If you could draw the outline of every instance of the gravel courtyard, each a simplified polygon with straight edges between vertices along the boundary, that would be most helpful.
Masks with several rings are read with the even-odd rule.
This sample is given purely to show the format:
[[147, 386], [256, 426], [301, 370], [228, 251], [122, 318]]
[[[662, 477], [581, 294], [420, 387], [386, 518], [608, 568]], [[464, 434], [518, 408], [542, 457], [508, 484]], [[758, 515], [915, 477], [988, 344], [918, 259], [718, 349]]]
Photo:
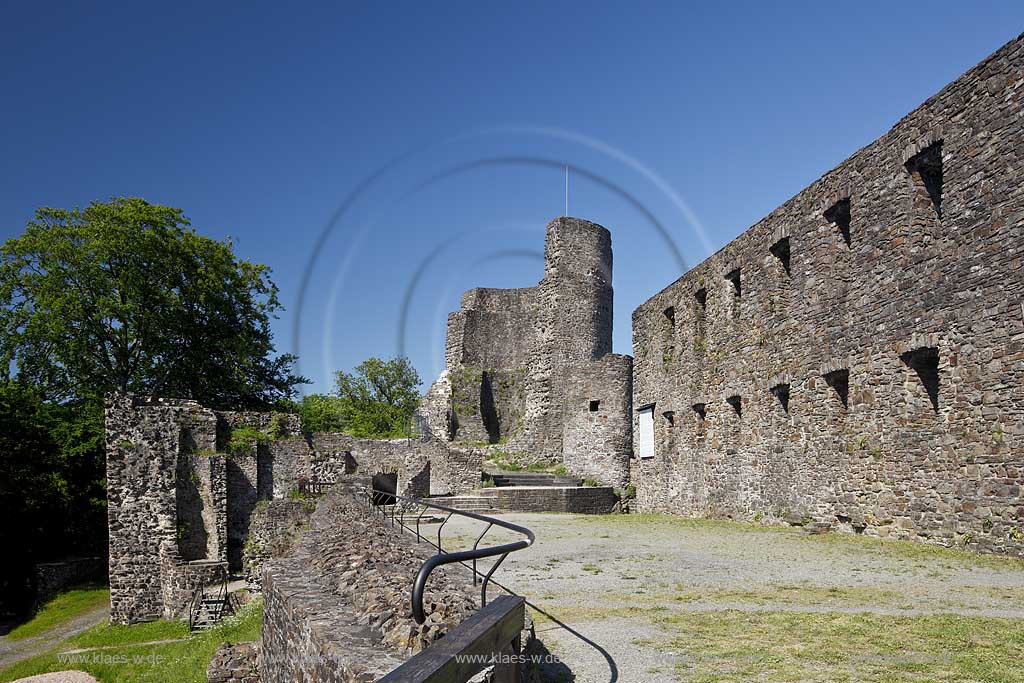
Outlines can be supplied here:
[[[509, 557], [494, 577], [503, 585], [528, 598], [540, 642], [562, 662], [545, 666], [545, 680], [586, 682], [751, 681], [1024, 681], [1024, 562], [916, 544], [837, 534], [807, 536], [799, 529], [643, 515], [587, 516], [548, 514], [506, 514], [504, 518], [532, 529], [538, 538], [535, 546]], [[445, 548], [470, 546], [481, 527], [471, 521], [453, 519], [445, 528]], [[495, 529], [486, 536], [490, 542], [513, 537]]]

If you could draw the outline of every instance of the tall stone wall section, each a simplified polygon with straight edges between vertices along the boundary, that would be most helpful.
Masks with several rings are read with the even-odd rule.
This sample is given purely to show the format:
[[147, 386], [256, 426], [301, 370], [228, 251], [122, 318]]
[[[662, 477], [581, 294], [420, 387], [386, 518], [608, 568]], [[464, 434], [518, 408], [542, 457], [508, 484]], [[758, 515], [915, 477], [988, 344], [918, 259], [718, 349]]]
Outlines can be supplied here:
[[526, 407], [522, 436], [513, 442], [514, 449], [538, 461], [561, 461], [565, 398], [563, 387], [573, 373], [611, 351], [613, 294], [611, 281], [612, 265], [611, 238], [607, 229], [583, 220], [563, 217], [548, 224], [545, 251], [545, 275], [538, 288], [537, 332], [538, 340], [531, 355], [527, 374]]
[[1024, 38], [1018, 38], [923, 104], [876, 141], [861, 150], [634, 311], [634, 405], [655, 405], [655, 456], [632, 463], [638, 508], [698, 515], [816, 520], [873, 535], [918, 539], [994, 551], [1024, 553], [1024, 421], [1024, 253], [1024, 200], [1020, 172], [1024, 148]]
[[[618, 432], [591, 430], [590, 437], [604, 440], [585, 444], [582, 430], [572, 430], [572, 463], [582, 465], [591, 451], [597, 460], [607, 460], [613, 450], [617, 459], [632, 446], [622, 447], [622, 436], [629, 437], [630, 393], [620, 397], [629, 380], [608, 369], [618, 361], [600, 364], [612, 349], [612, 253], [610, 232], [603, 227], [578, 218], [562, 217], [547, 224], [544, 276], [536, 288], [508, 290], [474, 289], [464, 294], [460, 310], [449, 315], [445, 371], [426, 394], [419, 411], [433, 434], [468, 445], [503, 444], [520, 464], [563, 462], [567, 423], [584, 426], [589, 403], [574, 395], [570, 402], [568, 392], [586, 387], [602, 394], [618, 394], [619, 400], [605, 402], [608, 410], [615, 406], [624, 411], [617, 419], [625, 428]], [[611, 472], [607, 462], [586, 469], [601, 473], [602, 481], [622, 483], [629, 468], [625, 463]], [[607, 387], [596, 385], [606, 376], [612, 384]], [[578, 382], [575, 377], [584, 375], [589, 379]]]
[[632, 357], [623, 355], [607, 354], [597, 361], [582, 367], [567, 378], [565, 419], [563, 428], [564, 462], [566, 469], [577, 476], [622, 489], [628, 485], [630, 458], [633, 452], [631, 407], [632, 403]]
[[[211, 571], [226, 570], [226, 502], [217, 490], [225, 487], [223, 458], [212, 454], [216, 440], [216, 418], [194, 402], [111, 396], [105, 409], [106, 431], [111, 622], [127, 623], [179, 616], [182, 606], [176, 602], [177, 592], [207, 579]], [[178, 510], [182, 500], [186, 508]]]

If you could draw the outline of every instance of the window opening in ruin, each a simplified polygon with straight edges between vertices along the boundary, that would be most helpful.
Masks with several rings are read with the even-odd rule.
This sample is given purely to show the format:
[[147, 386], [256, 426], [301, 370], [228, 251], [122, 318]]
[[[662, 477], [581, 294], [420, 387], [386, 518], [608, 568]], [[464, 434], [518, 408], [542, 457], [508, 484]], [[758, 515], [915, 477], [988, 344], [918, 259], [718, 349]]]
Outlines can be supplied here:
[[942, 142], [937, 141], [909, 159], [905, 165], [913, 180], [918, 195], [927, 198], [935, 212], [937, 217], [941, 218], [942, 193], [943, 189]]
[[600, 405], [600, 400], [590, 400], [589, 403], [589, 412], [598, 412]]
[[847, 246], [851, 246], [851, 203], [849, 198], [838, 201], [827, 210], [824, 214], [825, 219], [834, 225], [840, 232]]
[[742, 416], [742, 401], [741, 396], [737, 395], [733, 395], [726, 398], [726, 400], [733, 408], [737, 416]]
[[775, 386], [771, 387], [770, 391], [778, 400], [784, 412], [789, 413], [790, 389], [790, 385], [787, 383], [783, 383]]
[[834, 390], [841, 402], [844, 408], [848, 408], [849, 382], [849, 369], [838, 369], [831, 372], [825, 373], [823, 377], [828, 385]]
[[742, 294], [740, 268], [737, 268], [727, 273], [726, 278], [732, 285], [732, 292], [735, 299], [739, 299]]
[[698, 305], [698, 310], [701, 314], [706, 311], [707, 303], [707, 292], [706, 288], [700, 288], [694, 292], [694, 297]]
[[666, 424], [666, 426], [670, 428], [674, 426], [674, 411], [667, 411], [663, 413]]
[[790, 241], [788, 237], [784, 237], [773, 244], [769, 249], [770, 253], [778, 259], [784, 270], [787, 276], [790, 275]]
[[939, 405], [939, 390], [940, 382], [938, 366], [939, 360], [939, 355], [937, 347], [922, 347], [902, 354], [901, 359], [907, 366], [915, 371], [930, 400], [934, 411], [938, 413]]
[[674, 307], [669, 307], [664, 310], [664, 314], [669, 331], [673, 329], [675, 325], [675, 311]]
[[706, 404], [702, 403], [698, 403], [691, 406], [697, 417], [698, 422], [702, 423], [706, 418]]

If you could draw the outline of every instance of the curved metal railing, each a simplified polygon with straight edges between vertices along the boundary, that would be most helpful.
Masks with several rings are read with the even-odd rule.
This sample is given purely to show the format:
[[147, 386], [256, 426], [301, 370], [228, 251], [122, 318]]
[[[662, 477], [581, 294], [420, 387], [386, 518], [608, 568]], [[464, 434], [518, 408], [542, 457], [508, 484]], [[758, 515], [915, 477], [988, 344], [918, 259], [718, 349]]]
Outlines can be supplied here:
[[[487, 588], [493, 574], [510, 553], [529, 547], [535, 541], [535, 535], [530, 529], [507, 521], [426, 501], [418, 498], [410, 498], [383, 491], [366, 488], [365, 492], [368, 508], [380, 512], [391, 524], [416, 535], [417, 542], [426, 541], [440, 551], [422, 564], [414, 583], [411, 600], [414, 619], [419, 625], [427, 620], [423, 610], [423, 594], [430, 575], [437, 566], [458, 563], [472, 568], [474, 584], [481, 575], [481, 608], [487, 605]], [[470, 550], [447, 552], [443, 550], [441, 534], [443, 527], [455, 515], [487, 523]], [[489, 530], [496, 526], [525, 535], [522, 540], [489, 547], [480, 548], [479, 544]], [[420, 533], [421, 520], [426, 512], [432, 509], [448, 513], [438, 527], [436, 544]], [[490, 557], [499, 557], [484, 576], [477, 569], [477, 560]], [[415, 527], [406, 525], [407, 513], [420, 508], [415, 518]]]

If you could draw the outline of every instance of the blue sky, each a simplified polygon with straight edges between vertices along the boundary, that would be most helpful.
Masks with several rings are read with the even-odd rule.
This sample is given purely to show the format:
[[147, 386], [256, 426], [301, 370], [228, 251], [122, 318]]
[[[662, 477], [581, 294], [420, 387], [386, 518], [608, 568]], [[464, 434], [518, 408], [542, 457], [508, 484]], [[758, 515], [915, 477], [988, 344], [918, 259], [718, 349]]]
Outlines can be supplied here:
[[939, 89], [1024, 30], [1024, 3], [1008, 2], [709, 3], [342, 3], [302, 8], [291, 3], [115, 4], [8, 3], [0, 20], [0, 166], [0, 238], [18, 234], [37, 206], [73, 207], [113, 196], [132, 195], [183, 208], [198, 231], [219, 239], [231, 235], [241, 256], [272, 265], [286, 310], [274, 326], [278, 349], [300, 354], [300, 370], [316, 382], [309, 390], [329, 390], [333, 369], [348, 369], [370, 355], [408, 354], [428, 384], [443, 366], [444, 320], [466, 288], [532, 286], [542, 275], [543, 226], [564, 211], [563, 163], [571, 165], [569, 212], [611, 228], [615, 255], [615, 351], [629, 354], [631, 310], [682, 274], [685, 263], [695, 264], [878, 135]]

